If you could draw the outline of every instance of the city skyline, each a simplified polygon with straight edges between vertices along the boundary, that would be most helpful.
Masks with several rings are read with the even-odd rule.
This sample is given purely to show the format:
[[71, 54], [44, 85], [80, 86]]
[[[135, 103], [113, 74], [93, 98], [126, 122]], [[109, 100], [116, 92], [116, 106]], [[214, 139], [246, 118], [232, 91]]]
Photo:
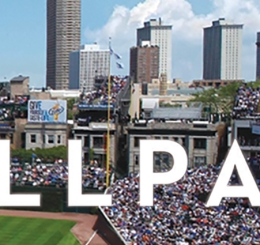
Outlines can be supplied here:
[[[236, 23], [244, 24], [242, 60], [242, 77], [248, 80], [254, 80], [256, 72], [256, 34], [260, 29], [260, 1], [224, 0], [205, 1], [201, 7], [201, 1], [195, 0], [186, 1], [182, 0], [177, 1], [147, 0], [142, 2], [135, 0], [130, 1], [121, 6], [119, 1], [113, 0], [106, 3], [106, 8], [101, 0], [92, 3], [82, 0], [82, 29], [81, 44], [90, 44], [96, 41], [102, 48], [106, 48], [108, 44], [108, 37], [112, 36], [112, 48], [122, 56], [125, 69], [121, 71], [112, 64], [112, 74], [129, 74], [129, 49], [135, 45], [136, 35], [136, 29], [142, 27], [144, 22], [152, 18], [162, 18], [163, 23], [173, 25], [172, 42], [172, 77], [179, 78], [185, 81], [202, 78], [202, 69], [203, 27], [209, 26], [213, 20], [223, 17]], [[0, 18], [1, 23], [5, 23], [0, 32], [1, 44], [0, 53], [3, 58], [0, 62], [0, 80], [10, 80], [13, 76], [22, 75], [30, 77], [31, 86], [42, 86], [46, 80], [46, 1], [18, 0], [9, 1], [1, 0], [0, 9], [4, 10]]]

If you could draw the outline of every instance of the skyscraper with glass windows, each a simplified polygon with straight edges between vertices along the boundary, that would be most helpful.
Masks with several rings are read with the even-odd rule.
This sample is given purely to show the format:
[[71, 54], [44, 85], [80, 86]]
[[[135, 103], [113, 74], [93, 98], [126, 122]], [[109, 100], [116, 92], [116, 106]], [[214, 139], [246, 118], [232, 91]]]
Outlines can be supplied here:
[[203, 58], [203, 79], [208, 80], [237, 80], [241, 79], [241, 73], [242, 51], [242, 36], [243, 24], [234, 24], [225, 20], [223, 17], [218, 20], [212, 22], [212, 26], [204, 28]]
[[69, 83], [69, 56], [72, 51], [78, 50], [80, 46], [81, 28], [81, 0], [47, 0], [47, 68], [46, 75], [47, 85], [53, 89], [68, 89]]

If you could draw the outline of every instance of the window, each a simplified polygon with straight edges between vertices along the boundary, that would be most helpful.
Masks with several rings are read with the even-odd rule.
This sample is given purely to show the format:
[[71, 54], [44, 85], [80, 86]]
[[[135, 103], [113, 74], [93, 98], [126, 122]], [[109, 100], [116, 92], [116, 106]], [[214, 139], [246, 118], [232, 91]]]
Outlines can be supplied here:
[[89, 147], [89, 136], [85, 136], [84, 139], [84, 147]]
[[10, 134], [10, 143], [13, 144], [13, 134]]
[[194, 139], [194, 149], [206, 149], [206, 139]]
[[93, 147], [96, 148], [100, 148], [104, 147], [104, 142], [103, 137], [93, 137]]
[[141, 137], [134, 137], [134, 147], [139, 147], [139, 141], [147, 138]]
[[135, 160], [135, 165], [139, 165], [139, 155], [135, 155], [134, 162]]
[[48, 138], [48, 143], [50, 144], [54, 144], [54, 135], [49, 135]]
[[184, 146], [185, 148], [186, 144], [186, 138], [182, 138], [182, 146]]
[[61, 144], [61, 135], [57, 135], [57, 144]]
[[31, 134], [30, 137], [31, 144], [32, 143], [36, 143], [36, 135], [35, 134]]
[[195, 167], [206, 165], [206, 157], [195, 157], [194, 159], [194, 163]]

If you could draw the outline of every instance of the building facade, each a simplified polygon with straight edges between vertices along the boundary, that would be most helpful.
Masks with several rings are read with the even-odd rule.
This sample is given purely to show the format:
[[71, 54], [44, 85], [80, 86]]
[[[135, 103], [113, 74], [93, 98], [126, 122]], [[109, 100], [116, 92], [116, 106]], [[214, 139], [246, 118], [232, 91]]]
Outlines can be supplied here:
[[136, 82], [141, 83], [145, 82], [150, 83], [152, 82], [152, 79], [158, 79], [159, 75], [159, 48], [158, 46], [154, 46], [146, 45], [147, 46], [132, 47], [130, 50], [130, 69], [131, 75], [133, 78], [135, 83]]
[[257, 49], [257, 54], [256, 69], [256, 80], [259, 80], [260, 78], [260, 32], [258, 32], [257, 35], [257, 43], [256, 41]]
[[[191, 167], [209, 164], [215, 164], [216, 162], [218, 151], [218, 133], [215, 125], [207, 123], [204, 124], [200, 123], [184, 124], [180, 122], [174, 123], [148, 123], [142, 126], [133, 124], [128, 127], [128, 150], [129, 148], [128, 171], [129, 173], [134, 172], [139, 172], [139, 164], [140, 152], [139, 141], [145, 139], [171, 140], [176, 142], [182, 145], [185, 149], [187, 153], [188, 157], [188, 166]], [[167, 161], [172, 162], [166, 154], [162, 155], [162, 159], [154, 158], [154, 166], [155, 168], [159, 166], [160, 171], [160, 165], [167, 166]]]
[[242, 36], [243, 24], [234, 24], [225, 20], [223, 17], [218, 20], [212, 22], [212, 26], [204, 28], [203, 58], [203, 80], [236, 80], [241, 79], [242, 48]]
[[238, 119], [233, 121], [232, 130], [232, 138], [237, 140], [240, 147], [243, 153], [246, 158], [258, 156], [260, 152], [260, 129], [259, 118], [257, 123], [256, 118], [255, 119], [251, 118], [253, 119], [244, 119], [238, 120]]
[[26, 77], [21, 75], [16, 77], [15, 77], [10, 80], [10, 92], [11, 98], [15, 98], [15, 96], [18, 96], [29, 95], [29, 77]]
[[80, 47], [81, 27], [81, 0], [65, 0], [67, 1], [59, 0], [47, 0], [47, 75], [46, 79], [47, 81], [47, 85], [53, 89], [68, 89], [69, 83], [69, 58], [70, 52], [76, 50]]
[[244, 82], [244, 80], [193, 80], [191, 87], [196, 87], [194, 88], [201, 87], [210, 87], [217, 88], [225, 86], [232, 83], [239, 82]]
[[157, 21], [156, 19], [152, 19], [149, 21], [144, 23], [144, 27], [140, 28], [137, 29], [137, 46], [141, 46], [143, 41], [150, 41], [151, 46], [158, 46], [159, 48], [159, 76], [163, 73], [167, 73], [167, 81], [171, 81], [172, 77], [172, 73], [171, 75], [172, 69], [172, 26], [168, 25], [163, 25], [161, 19]]
[[26, 140], [25, 148], [27, 149], [46, 148], [50, 148], [63, 145], [67, 147], [68, 129], [68, 125], [66, 124], [34, 123], [30, 123], [28, 122], [25, 127], [25, 142]]
[[70, 56], [69, 73], [69, 89], [81, 89], [85, 87], [87, 91], [91, 91], [93, 89], [95, 78], [102, 76], [107, 77], [109, 76], [110, 62], [110, 53], [108, 49], [101, 49], [99, 45], [95, 44], [89, 45], [82, 45], [78, 51], [71, 52]]
[[[82, 158], [84, 162], [88, 162], [91, 160], [96, 160], [102, 167], [106, 167], [106, 142], [105, 135], [107, 135], [107, 123], [90, 123], [89, 126], [80, 126], [74, 125], [73, 131], [74, 139], [81, 140], [82, 144]], [[110, 138], [110, 164], [115, 168], [115, 125], [111, 123]], [[93, 155], [91, 157], [91, 150]]]

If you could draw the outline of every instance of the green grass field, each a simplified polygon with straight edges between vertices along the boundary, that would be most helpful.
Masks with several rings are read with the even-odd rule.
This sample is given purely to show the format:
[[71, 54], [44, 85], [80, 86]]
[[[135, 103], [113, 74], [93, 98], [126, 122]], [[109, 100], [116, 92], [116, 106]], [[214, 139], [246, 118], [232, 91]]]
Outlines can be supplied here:
[[28, 218], [14, 217], [0, 216], [0, 245], [81, 245], [70, 231], [70, 230], [76, 223], [71, 221], [55, 220], [46, 219]]

